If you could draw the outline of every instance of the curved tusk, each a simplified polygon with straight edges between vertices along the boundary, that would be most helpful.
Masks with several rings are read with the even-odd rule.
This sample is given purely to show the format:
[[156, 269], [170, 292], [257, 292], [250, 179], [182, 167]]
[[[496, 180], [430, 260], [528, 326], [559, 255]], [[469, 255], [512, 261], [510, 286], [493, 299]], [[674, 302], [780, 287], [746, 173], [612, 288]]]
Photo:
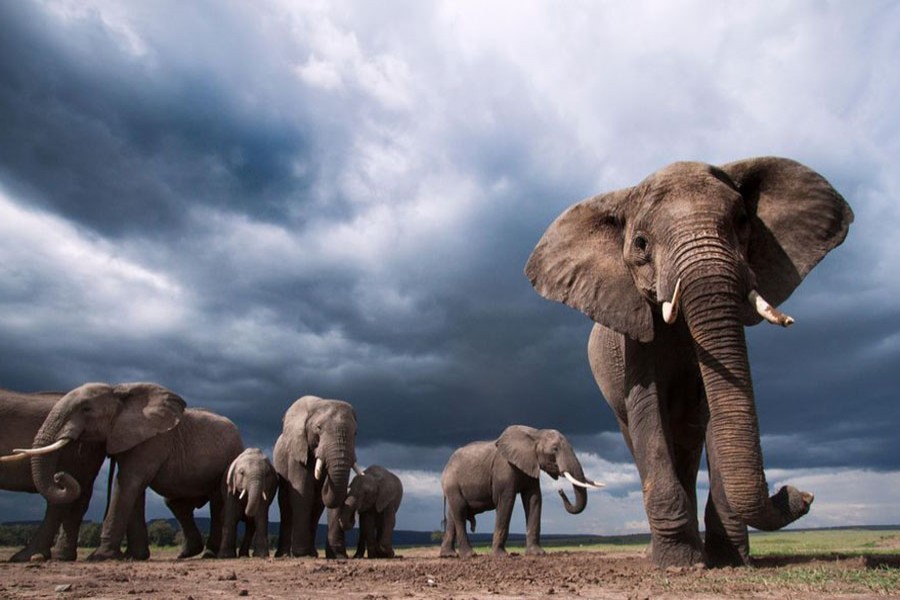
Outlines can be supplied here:
[[321, 480], [323, 474], [324, 462], [321, 458], [317, 458], [315, 465], [314, 474], [316, 480]]
[[595, 481], [588, 481], [587, 483], [596, 489], [600, 489], [607, 486], [604, 483]]
[[357, 475], [364, 475], [364, 469], [363, 469], [356, 463], [354, 463], [352, 468]]
[[674, 323], [678, 315], [678, 305], [680, 298], [680, 291], [681, 277], [676, 282], [671, 301], [665, 301], [662, 305], [662, 314], [665, 322], [670, 325]]
[[596, 486], [586, 483], [582, 482], [574, 478], [570, 473], [566, 471], [567, 472], [563, 472], [564, 477], [571, 483], [576, 486], [584, 488], [592, 488]]
[[264, 502], [267, 502], [268, 500], [267, 495], [265, 491], [262, 491], [262, 498]]
[[68, 444], [72, 440], [69, 438], [63, 438], [50, 445], [38, 448], [24, 449], [14, 449], [13, 453], [29, 456], [37, 456], [51, 453], [58, 450]]
[[247, 494], [247, 491], [245, 487], [241, 492], [239, 496], [239, 500], [243, 500]]
[[748, 295], [748, 299], [754, 306], [759, 315], [771, 323], [785, 327], [792, 325], [796, 320], [772, 306], [754, 289]]
[[226, 481], [227, 487], [229, 494], [234, 493], [234, 490], [232, 484], [232, 476], [236, 465], [236, 461], [233, 461], [230, 466], [227, 473], [226, 477]]
[[10, 455], [0, 456], [0, 462], [12, 462], [24, 460], [29, 458], [29, 454], [20, 453]]

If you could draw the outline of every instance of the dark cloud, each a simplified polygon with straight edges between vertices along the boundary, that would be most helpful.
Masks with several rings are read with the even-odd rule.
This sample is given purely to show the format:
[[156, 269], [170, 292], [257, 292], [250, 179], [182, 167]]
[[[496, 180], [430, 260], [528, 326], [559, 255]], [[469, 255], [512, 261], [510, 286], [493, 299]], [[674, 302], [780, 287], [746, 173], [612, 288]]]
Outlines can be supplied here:
[[[823, 172], [853, 205], [857, 216], [847, 243], [822, 262], [784, 307], [799, 321], [788, 331], [760, 325], [748, 333], [767, 467], [900, 470], [895, 434], [898, 342], [896, 249], [890, 244], [899, 215], [891, 199], [897, 151], [891, 114], [898, 79], [880, 67], [897, 51], [890, 18], [833, 7], [813, 18], [797, 8], [727, 16], [701, 35], [690, 15], [625, 13], [626, 29], [599, 7], [594, 14], [492, 15], [492, 7], [335, 10], [265, 4], [100, 6], [18, 2], [0, 6], [0, 312], [0, 386], [24, 390], [67, 389], [86, 381], [154, 380], [237, 421], [248, 444], [271, 449], [285, 408], [307, 393], [352, 401], [360, 417], [360, 448], [364, 459], [416, 473], [415, 480], [426, 487], [455, 447], [475, 439], [492, 439], [512, 422], [561, 429], [584, 451], [624, 469], [630, 461], [611, 412], [594, 384], [587, 362], [588, 318], [536, 295], [521, 270], [544, 229], [566, 206], [595, 193], [630, 186], [671, 160], [696, 159], [719, 163], [762, 153], [792, 156]], [[846, 21], [870, 23], [871, 33], [828, 45], [835, 73], [820, 61], [823, 30]], [[634, 520], [624, 502], [639, 489], [629, 470], [608, 509]], [[421, 488], [412, 501], [427, 523], [433, 502]], [[832, 77], [858, 88], [858, 97], [832, 83]]]

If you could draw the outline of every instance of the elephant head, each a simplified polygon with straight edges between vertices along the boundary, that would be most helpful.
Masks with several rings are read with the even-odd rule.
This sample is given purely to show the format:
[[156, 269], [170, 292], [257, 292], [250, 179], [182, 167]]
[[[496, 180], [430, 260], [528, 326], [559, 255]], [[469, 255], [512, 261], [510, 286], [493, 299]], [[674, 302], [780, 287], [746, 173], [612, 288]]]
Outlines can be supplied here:
[[79, 484], [66, 472], [56, 472], [58, 457], [56, 450], [75, 440], [100, 442], [105, 440], [107, 453], [114, 455], [129, 449], [144, 441], [177, 425], [185, 408], [185, 402], [179, 396], [160, 386], [148, 383], [132, 383], [113, 386], [101, 383], [88, 383], [70, 391], [56, 403], [35, 436], [32, 448], [16, 451], [31, 455], [32, 474], [36, 488], [50, 503], [69, 503], [80, 495]]
[[585, 509], [587, 502], [586, 488], [598, 488], [604, 485], [586, 479], [582, 468], [569, 441], [559, 431], [552, 429], [540, 430], [522, 425], [513, 425], [504, 430], [495, 443], [501, 456], [521, 471], [533, 478], [538, 478], [541, 469], [556, 481], [561, 474], [572, 484], [576, 499], [574, 504], [570, 503], [564, 491], [558, 490], [566, 510], [572, 514], [579, 514]]
[[745, 523], [761, 530], [778, 529], [807, 513], [812, 496], [787, 486], [770, 498], [763, 468], [758, 425], [743, 326], [756, 324], [763, 318], [786, 327], [794, 321], [773, 307], [783, 302], [824, 255], [843, 241], [854, 216], [848, 205], [824, 178], [795, 161], [765, 156], [718, 166], [683, 161], [666, 167], [633, 187], [590, 198], [567, 209], [548, 229], [529, 258], [525, 272], [539, 294], [581, 310], [593, 320], [638, 342], [651, 342], [662, 326], [687, 327], [698, 360], [710, 413], [709, 427], [729, 505]]
[[291, 460], [298, 461], [308, 468], [314, 467], [314, 476], [317, 481], [324, 481], [322, 491], [323, 500], [328, 508], [339, 508], [346, 498], [351, 467], [358, 471], [356, 464], [355, 445], [357, 422], [355, 411], [349, 403], [337, 400], [328, 400], [313, 396], [304, 396], [295, 402], [287, 411], [284, 418], [283, 436], [287, 443]]
[[229, 494], [237, 496], [242, 502], [245, 498], [244, 514], [249, 518], [254, 516], [261, 506], [268, 507], [268, 503], [273, 496], [277, 487], [277, 475], [271, 463], [262, 451], [257, 448], [248, 448], [235, 458], [229, 467], [226, 477], [226, 485]]
[[348, 531], [354, 527], [357, 512], [367, 512], [373, 510], [378, 513], [382, 513], [393, 502], [398, 502], [402, 496], [402, 485], [399, 479], [384, 468], [377, 465], [371, 465], [362, 473], [357, 474], [351, 482], [348, 494], [341, 510], [340, 520], [343, 528]]

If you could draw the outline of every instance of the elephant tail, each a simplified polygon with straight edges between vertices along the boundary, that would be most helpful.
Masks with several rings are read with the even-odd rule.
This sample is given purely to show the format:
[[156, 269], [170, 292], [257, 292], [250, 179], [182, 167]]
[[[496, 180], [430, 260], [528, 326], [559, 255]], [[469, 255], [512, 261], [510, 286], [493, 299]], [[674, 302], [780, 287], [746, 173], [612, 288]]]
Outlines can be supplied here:
[[111, 455], [108, 477], [106, 503], [103, 520], [105, 521], [110, 507], [110, 503], [112, 495], [112, 488], [115, 476], [116, 459]]

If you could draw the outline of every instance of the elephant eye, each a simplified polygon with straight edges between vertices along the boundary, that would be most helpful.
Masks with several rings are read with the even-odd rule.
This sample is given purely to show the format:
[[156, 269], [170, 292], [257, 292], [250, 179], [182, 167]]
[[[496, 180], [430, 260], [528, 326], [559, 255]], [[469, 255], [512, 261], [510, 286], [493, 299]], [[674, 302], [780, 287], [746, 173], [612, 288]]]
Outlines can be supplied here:
[[647, 239], [641, 235], [637, 235], [634, 239], [634, 245], [638, 250], [642, 251], [646, 251], [648, 244]]

